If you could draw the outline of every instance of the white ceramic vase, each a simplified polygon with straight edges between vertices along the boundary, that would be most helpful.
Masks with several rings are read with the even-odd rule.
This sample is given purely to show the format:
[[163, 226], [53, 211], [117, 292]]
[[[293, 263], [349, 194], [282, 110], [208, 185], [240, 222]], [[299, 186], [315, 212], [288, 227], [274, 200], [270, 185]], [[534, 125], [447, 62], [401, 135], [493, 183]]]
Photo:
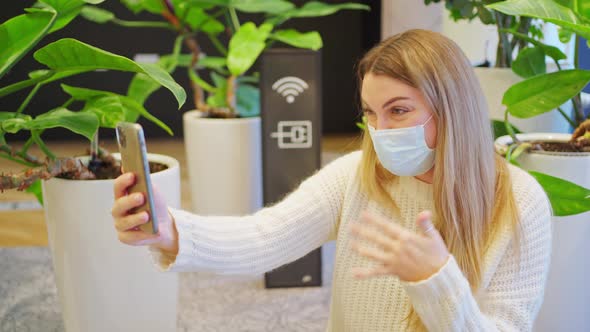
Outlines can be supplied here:
[[183, 115], [184, 136], [191, 192], [191, 208], [193, 212], [202, 215], [243, 215], [250, 214], [258, 210], [263, 206], [262, 191], [261, 121], [259, 117], [230, 119], [214, 119], [202, 117], [202, 112], [192, 111]]
[[[111, 214], [114, 199], [113, 190], [114, 180], [69, 180], [54, 178], [43, 183], [45, 214], [56, 282], [66, 332], [126, 332], [130, 331], [155, 332], [175, 332], [177, 317], [178, 279], [177, 274], [159, 272], [153, 265], [147, 248], [129, 246], [119, 242]], [[180, 175], [178, 162], [174, 159], [163, 155], [149, 154], [148, 160], [168, 165], [168, 169], [152, 174], [152, 180], [171, 207], [180, 207]]]
[[[534, 332], [562, 331], [587, 331], [590, 326], [590, 260], [587, 256], [590, 252], [590, 212], [564, 217], [553, 217], [553, 242], [549, 276], [546, 288], [544, 301], [535, 324]], [[537, 152], [533, 153], [524, 153], [517, 159], [524, 169], [537, 171], [561, 178], [575, 183], [586, 188], [590, 188], [590, 153], [570, 153]], [[572, 135], [567, 134], [539, 133], [537, 134], [518, 134], [518, 138], [523, 141], [539, 140], [546, 141], [568, 141]], [[512, 137], [504, 136], [496, 139], [496, 149], [502, 149], [512, 142]]]

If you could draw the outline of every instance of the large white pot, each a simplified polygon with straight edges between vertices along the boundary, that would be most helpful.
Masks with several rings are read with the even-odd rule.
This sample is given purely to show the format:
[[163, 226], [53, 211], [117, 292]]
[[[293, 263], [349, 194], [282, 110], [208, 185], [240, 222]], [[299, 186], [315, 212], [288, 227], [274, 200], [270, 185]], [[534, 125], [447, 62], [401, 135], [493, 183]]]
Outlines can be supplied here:
[[[590, 327], [590, 212], [564, 217], [553, 217], [553, 243], [550, 270], [546, 289], [544, 302], [535, 325], [534, 331], [587, 331]], [[524, 169], [537, 171], [568, 180], [586, 188], [590, 188], [590, 153], [566, 153], [537, 152], [533, 153], [524, 153], [517, 159]], [[518, 134], [518, 138], [523, 141], [539, 140], [548, 141], [568, 141], [572, 135], [566, 134], [540, 133], [538, 134]], [[497, 150], [513, 142], [510, 136], [502, 136], [496, 140]]]
[[[145, 247], [132, 247], [119, 242], [110, 211], [114, 202], [113, 190], [114, 180], [69, 180], [54, 178], [43, 183], [45, 214], [56, 281], [66, 332], [124, 332], [133, 331], [176, 332], [178, 288], [177, 274], [157, 272]], [[171, 207], [180, 207], [180, 182], [179, 163], [174, 159], [163, 155], [149, 154], [149, 160], [167, 165], [168, 169], [152, 174], [152, 181], [162, 193]]]
[[[490, 118], [493, 119], [503, 121], [506, 108], [502, 103], [504, 93], [514, 84], [523, 80], [509, 68], [479, 68], [474, 68], [484, 93], [487, 102]], [[571, 132], [571, 127], [563, 117], [556, 109], [551, 111], [528, 119], [521, 119], [514, 117], [509, 117], [509, 122], [524, 132], [546, 132], [567, 133]], [[567, 102], [562, 108], [568, 115], [572, 115], [572, 108], [571, 103]]]
[[184, 114], [183, 118], [185, 146], [189, 173], [191, 194], [191, 207], [193, 212], [202, 215], [244, 215], [253, 213], [262, 207], [262, 167], [261, 144], [261, 121], [259, 117], [252, 118], [220, 119], [203, 118], [200, 111], [192, 111]]

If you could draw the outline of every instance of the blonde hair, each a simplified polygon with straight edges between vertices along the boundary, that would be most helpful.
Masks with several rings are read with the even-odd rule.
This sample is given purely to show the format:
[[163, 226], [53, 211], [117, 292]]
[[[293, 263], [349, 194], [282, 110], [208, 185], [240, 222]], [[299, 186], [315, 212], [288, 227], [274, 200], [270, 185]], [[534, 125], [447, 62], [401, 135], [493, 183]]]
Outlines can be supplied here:
[[[494, 153], [492, 133], [483, 92], [467, 58], [454, 42], [438, 33], [424, 30], [410, 30], [386, 39], [369, 51], [360, 61], [358, 67], [359, 87], [366, 73], [391, 77], [421, 91], [437, 122], [437, 139], [433, 188], [434, 202], [433, 221], [470, 284], [473, 291], [477, 290], [481, 282], [484, 254], [499, 230], [504, 227], [510, 227], [516, 231], [519, 220], [510, 178], [505, 160]], [[400, 210], [386, 189], [386, 184], [397, 177], [380, 166], [369, 135], [365, 130], [362, 145], [363, 156], [359, 167], [361, 187], [371, 198]], [[413, 330], [422, 330], [423, 325], [412, 307], [406, 321]]]

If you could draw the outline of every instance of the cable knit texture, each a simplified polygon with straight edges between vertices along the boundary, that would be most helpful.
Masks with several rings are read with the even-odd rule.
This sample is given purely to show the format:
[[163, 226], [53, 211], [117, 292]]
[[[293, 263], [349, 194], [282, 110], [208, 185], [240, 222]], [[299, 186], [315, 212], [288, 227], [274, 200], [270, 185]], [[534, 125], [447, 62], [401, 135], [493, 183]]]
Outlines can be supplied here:
[[[351, 273], [351, 268], [369, 266], [373, 263], [355, 253], [350, 247], [349, 223], [358, 222], [361, 212], [365, 210], [381, 215], [416, 232], [416, 215], [424, 209], [434, 209], [432, 186], [411, 177], [399, 177], [388, 189], [399, 206], [401, 214], [370, 200], [360, 190], [357, 171], [362, 152], [357, 151], [337, 159], [301, 183], [299, 187], [279, 203], [263, 209], [251, 216], [235, 217], [211, 217], [199, 216], [180, 210], [171, 210], [179, 232], [179, 254], [175, 257], [168, 256], [155, 249], [150, 249], [156, 264], [162, 271], [210, 271], [222, 274], [262, 274], [299, 258], [332, 239], [337, 239], [330, 317], [327, 330], [335, 332], [348, 331], [400, 331], [406, 328], [405, 319], [412, 305], [429, 331], [529, 331], [541, 305], [549, 264], [551, 244], [551, 214], [549, 201], [539, 184], [527, 172], [509, 165], [515, 197], [521, 218], [520, 241], [515, 242], [508, 228], [497, 237], [484, 258], [484, 272], [480, 289], [474, 294], [453, 256], [438, 272], [426, 280], [412, 283], [403, 282], [393, 276], [356, 280]], [[519, 254], [515, 255], [515, 243], [519, 245]]]

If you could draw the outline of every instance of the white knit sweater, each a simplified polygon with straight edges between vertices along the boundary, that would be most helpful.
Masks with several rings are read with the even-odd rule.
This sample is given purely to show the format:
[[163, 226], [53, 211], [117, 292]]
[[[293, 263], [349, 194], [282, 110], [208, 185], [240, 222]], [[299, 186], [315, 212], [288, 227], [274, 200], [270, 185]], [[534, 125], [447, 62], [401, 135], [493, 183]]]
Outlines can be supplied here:
[[411, 177], [402, 177], [389, 188], [402, 213], [401, 218], [392, 210], [369, 200], [359, 189], [357, 169], [362, 153], [357, 151], [337, 159], [306, 180], [282, 201], [251, 216], [237, 217], [203, 217], [179, 210], [171, 210], [179, 235], [179, 254], [175, 257], [169, 257], [154, 249], [150, 249], [160, 269], [170, 271], [210, 271], [222, 274], [262, 274], [299, 258], [330, 240], [337, 239], [337, 246], [334, 267], [331, 310], [327, 331], [401, 331], [407, 326], [404, 320], [412, 305], [429, 331], [530, 331], [541, 304], [549, 265], [551, 242], [551, 214], [548, 199], [541, 187], [529, 174], [511, 165], [510, 169], [515, 197], [521, 218], [520, 255], [514, 255], [512, 235], [507, 231], [497, 238], [484, 259], [484, 273], [480, 289], [475, 295], [453, 257], [434, 275], [427, 279], [416, 283], [402, 282], [394, 276], [357, 280], [352, 276], [351, 269], [373, 264], [351, 250], [348, 223], [357, 222], [362, 211], [368, 210], [382, 215], [416, 232], [415, 220], [418, 213], [425, 209], [433, 209], [432, 186]]

